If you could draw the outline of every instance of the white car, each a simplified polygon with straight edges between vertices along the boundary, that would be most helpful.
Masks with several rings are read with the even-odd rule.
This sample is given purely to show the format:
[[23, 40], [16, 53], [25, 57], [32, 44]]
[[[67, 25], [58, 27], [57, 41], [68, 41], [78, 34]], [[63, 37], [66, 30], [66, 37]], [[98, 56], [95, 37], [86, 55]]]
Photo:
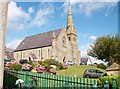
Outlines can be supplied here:
[[76, 63], [72, 61], [66, 61], [66, 64], [69, 65], [74, 65]]

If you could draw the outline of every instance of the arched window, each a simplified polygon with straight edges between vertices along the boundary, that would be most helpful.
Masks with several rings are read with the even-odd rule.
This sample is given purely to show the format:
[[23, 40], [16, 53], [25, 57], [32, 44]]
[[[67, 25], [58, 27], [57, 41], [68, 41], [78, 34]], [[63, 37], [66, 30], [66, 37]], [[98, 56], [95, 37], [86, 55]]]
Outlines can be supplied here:
[[66, 39], [64, 35], [62, 38], [62, 46], [65, 47], [66, 47]]
[[69, 36], [69, 40], [70, 42], [70, 38]]
[[29, 56], [29, 61], [31, 61], [31, 58]]

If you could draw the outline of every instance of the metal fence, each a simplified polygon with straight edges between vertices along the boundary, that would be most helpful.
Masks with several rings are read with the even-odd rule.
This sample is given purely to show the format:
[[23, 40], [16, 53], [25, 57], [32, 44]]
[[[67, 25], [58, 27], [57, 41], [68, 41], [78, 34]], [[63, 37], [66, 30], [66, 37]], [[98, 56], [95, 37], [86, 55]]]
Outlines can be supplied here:
[[[50, 89], [55, 88], [60, 89], [64, 88], [63, 89], [69, 88], [67, 89], [98, 89], [99, 87], [98, 80], [96, 79], [80, 78], [65, 76], [54, 75], [46, 74], [35, 73], [26, 71], [5, 71], [8, 73], [16, 77], [18, 78], [16, 79], [20, 79], [24, 80], [24, 83], [21, 84], [21, 88], [22, 88], [29, 85], [31, 83], [31, 79], [34, 77], [36, 77], [37, 81], [36, 80], [37, 84], [37, 85], [34, 86], [34, 89], [42, 89], [46, 88]], [[104, 89], [109, 89], [109, 85], [107, 81], [104, 86]], [[112, 88], [115, 89], [116, 89], [116, 87]], [[20, 88], [19, 85], [18, 87]]]

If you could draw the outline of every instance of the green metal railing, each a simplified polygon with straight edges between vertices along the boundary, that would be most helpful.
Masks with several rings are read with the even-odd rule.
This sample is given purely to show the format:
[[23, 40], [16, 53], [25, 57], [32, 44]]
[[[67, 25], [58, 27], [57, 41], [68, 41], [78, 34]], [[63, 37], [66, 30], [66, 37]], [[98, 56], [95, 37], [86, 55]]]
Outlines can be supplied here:
[[[96, 79], [80, 78], [65, 76], [52, 75], [48, 74], [44, 74], [36, 73], [25, 71], [8, 71], [6, 72], [16, 76], [19, 80], [20, 79], [24, 80], [24, 84], [23, 82], [22, 87], [24, 86], [28, 86], [26, 85], [30, 84], [31, 78], [36, 77], [37, 79], [37, 86], [35, 86], [35, 89], [40, 89], [45, 88], [49, 89], [53, 88], [58, 89], [58, 88], [63, 89], [69, 88], [70, 89], [99, 89], [97, 88], [101, 89], [97, 86], [99, 86], [98, 84], [98, 80]], [[104, 85], [105, 89], [109, 89], [109, 86], [108, 81], [104, 83], [106, 84]], [[111, 89], [116, 89], [116, 85], [114, 84], [113, 83], [114, 87]]]

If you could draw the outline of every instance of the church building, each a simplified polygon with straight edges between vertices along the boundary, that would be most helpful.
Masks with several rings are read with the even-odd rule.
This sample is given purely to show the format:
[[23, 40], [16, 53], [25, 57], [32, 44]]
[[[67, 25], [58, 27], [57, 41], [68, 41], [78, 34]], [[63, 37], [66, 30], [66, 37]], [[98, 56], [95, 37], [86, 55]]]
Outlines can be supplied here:
[[30, 61], [41, 61], [49, 59], [54, 59], [62, 63], [66, 61], [72, 61], [79, 65], [80, 63], [80, 50], [78, 49], [77, 36], [76, 30], [74, 26], [73, 17], [72, 19], [72, 14], [71, 9], [69, 4], [68, 13], [68, 17], [66, 29], [62, 28], [39, 34], [28, 37], [25, 38], [19, 45], [15, 50], [14, 53], [14, 59], [15, 57], [16, 61], [18, 61], [22, 59], [26, 59]]

